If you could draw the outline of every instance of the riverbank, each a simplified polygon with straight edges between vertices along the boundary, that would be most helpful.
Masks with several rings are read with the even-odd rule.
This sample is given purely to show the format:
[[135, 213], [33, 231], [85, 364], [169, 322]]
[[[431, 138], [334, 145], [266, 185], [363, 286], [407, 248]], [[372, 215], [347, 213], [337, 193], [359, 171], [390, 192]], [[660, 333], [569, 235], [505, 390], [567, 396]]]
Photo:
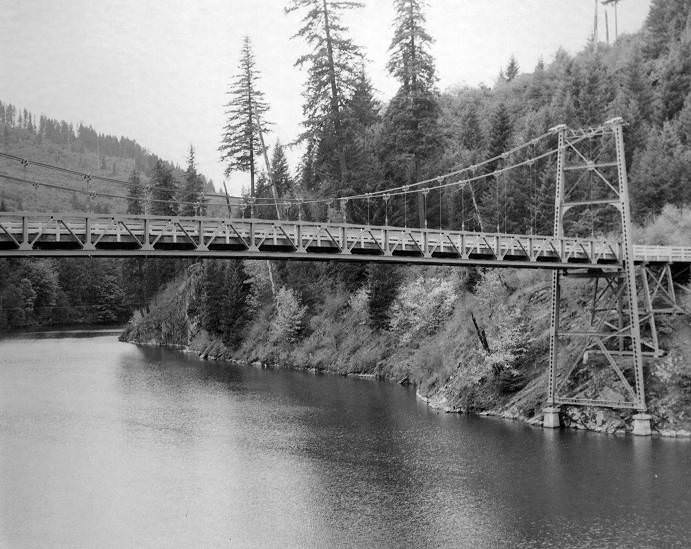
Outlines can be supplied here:
[[[391, 383], [408, 384], [407, 377], [397, 380], [389, 377], [357, 372], [344, 373], [329, 369], [307, 368], [297, 365], [269, 364], [258, 361], [239, 360], [233, 357], [234, 353], [217, 340], [209, 341], [201, 338], [190, 345], [162, 344], [154, 342], [142, 342], [122, 339], [142, 346], [160, 347], [192, 354], [204, 360], [225, 362], [242, 368], [285, 369], [313, 374], [336, 375], [349, 378]], [[565, 428], [589, 431], [612, 435], [625, 435], [633, 430], [631, 417], [634, 412], [595, 408], [571, 407], [566, 406], [561, 409], [560, 417], [561, 425]], [[447, 396], [440, 392], [434, 393], [430, 396], [425, 396], [416, 389], [416, 398], [424, 403], [430, 408], [444, 413], [461, 414], [465, 413], [476, 416], [523, 423], [535, 427], [542, 428], [542, 415], [540, 411], [531, 416], [521, 413], [517, 405], [518, 400], [527, 396], [533, 390], [541, 390], [533, 386], [531, 390], [525, 391], [501, 406], [484, 410], [464, 410], [451, 404]], [[684, 428], [660, 428], [660, 416], [654, 414], [653, 435], [668, 438], [691, 438], [691, 430]], [[540, 378], [541, 383], [547, 380]]]
[[[452, 310], [435, 328], [422, 331], [414, 325], [404, 329], [374, 330], [357, 300], [335, 288], [325, 292], [323, 303], [306, 314], [304, 332], [292, 341], [272, 341], [270, 333], [274, 310], [268, 305], [258, 308], [239, 345], [231, 347], [202, 328], [198, 317], [188, 311], [195, 310], [193, 275], [183, 278], [160, 293], [148, 314], [135, 317], [122, 333], [121, 340], [188, 351], [206, 360], [217, 360], [258, 367], [280, 368], [367, 378], [414, 385], [419, 396], [431, 406], [446, 412], [476, 414], [541, 425], [545, 397], [549, 319], [549, 286], [546, 274], [521, 271], [483, 272], [470, 292], [465, 279], [458, 279]], [[654, 432], [666, 437], [686, 436], [691, 430], [691, 326], [686, 318], [672, 317], [660, 319], [661, 343], [668, 353], [663, 357], [646, 362], [645, 383]], [[562, 426], [611, 434], [630, 432], [632, 411], [562, 407]], [[583, 398], [621, 398], [606, 370], [591, 374], [584, 368], [572, 389]], [[575, 283], [571, 283], [564, 319], [575, 323], [587, 293]], [[436, 270], [418, 270], [413, 281], [422, 278], [436, 286], [446, 273]], [[487, 354], [477, 334], [475, 324], [482, 329], [493, 352]]]

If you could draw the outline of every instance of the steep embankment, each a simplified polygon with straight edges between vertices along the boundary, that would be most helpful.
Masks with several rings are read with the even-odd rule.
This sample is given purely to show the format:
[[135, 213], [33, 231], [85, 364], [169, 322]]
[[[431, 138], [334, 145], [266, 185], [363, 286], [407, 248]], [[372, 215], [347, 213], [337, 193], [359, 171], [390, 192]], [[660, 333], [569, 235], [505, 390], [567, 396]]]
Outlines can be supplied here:
[[[389, 328], [384, 330], [373, 329], [369, 313], [367, 288], [347, 293], [337, 286], [325, 290], [321, 300], [309, 309], [296, 304], [285, 307], [285, 297], [255, 296], [250, 318], [236, 347], [225, 346], [221, 336], [211, 335], [204, 329], [200, 300], [203, 265], [195, 265], [158, 295], [148, 314], [135, 316], [121, 338], [135, 343], [184, 347], [206, 358], [351, 375], [363, 375], [416, 385], [420, 396], [433, 405], [448, 411], [480, 413], [539, 423], [545, 400], [550, 300], [548, 272], [508, 270], [488, 271], [408, 268], [389, 311]], [[691, 325], [688, 318], [659, 318], [661, 344], [668, 352], [664, 357], [646, 362], [646, 390], [655, 428], [665, 435], [683, 434], [691, 428]], [[616, 399], [624, 393], [612, 371], [597, 368], [593, 362], [577, 367], [566, 386], [572, 394], [583, 397]], [[608, 432], [627, 431], [631, 413], [579, 408], [565, 409], [563, 420], [574, 427]], [[583, 280], [566, 280], [562, 318], [567, 328], [584, 322], [591, 289]], [[565, 346], [564, 361], [577, 355], [573, 346]]]

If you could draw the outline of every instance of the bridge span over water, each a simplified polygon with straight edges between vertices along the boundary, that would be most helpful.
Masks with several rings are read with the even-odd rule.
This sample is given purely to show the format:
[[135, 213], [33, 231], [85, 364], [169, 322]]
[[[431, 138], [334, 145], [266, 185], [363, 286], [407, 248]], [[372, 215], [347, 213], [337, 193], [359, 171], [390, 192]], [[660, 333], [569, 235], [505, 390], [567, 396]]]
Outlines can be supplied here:
[[[70, 214], [18, 212], [1, 212], [0, 217], [0, 256], [11, 257], [170, 257], [321, 260], [400, 263], [426, 265], [479, 265], [499, 267], [557, 269], [619, 269], [624, 259], [621, 243], [600, 239], [490, 233], [336, 223], [281, 220], [195, 217], [140, 216], [81, 213]], [[648, 263], [691, 264], [691, 247], [634, 245], [634, 260], [637, 264]]]

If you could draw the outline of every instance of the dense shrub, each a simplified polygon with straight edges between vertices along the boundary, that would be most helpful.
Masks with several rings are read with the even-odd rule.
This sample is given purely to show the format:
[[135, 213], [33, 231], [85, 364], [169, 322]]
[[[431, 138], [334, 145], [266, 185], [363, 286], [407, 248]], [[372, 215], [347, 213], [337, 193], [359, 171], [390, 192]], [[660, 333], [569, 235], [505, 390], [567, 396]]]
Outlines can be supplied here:
[[299, 297], [294, 290], [284, 287], [278, 291], [275, 301], [276, 307], [274, 316], [271, 321], [270, 328], [271, 340], [275, 342], [282, 342], [293, 343], [297, 341], [304, 327], [304, 319], [307, 308], [301, 304]]
[[451, 282], [445, 279], [419, 277], [402, 287], [391, 308], [390, 330], [399, 336], [402, 343], [407, 344], [413, 339], [420, 336], [434, 333], [447, 318], [451, 315], [457, 295]]

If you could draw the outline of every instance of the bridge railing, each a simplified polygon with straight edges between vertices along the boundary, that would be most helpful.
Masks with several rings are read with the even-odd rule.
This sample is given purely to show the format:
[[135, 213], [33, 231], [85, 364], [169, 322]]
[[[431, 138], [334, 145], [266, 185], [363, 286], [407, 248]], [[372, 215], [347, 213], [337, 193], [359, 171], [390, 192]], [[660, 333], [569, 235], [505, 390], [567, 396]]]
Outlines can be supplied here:
[[634, 253], [637, 261], [650, 262], [688, 263], [691, 263], [691, 247], [671, 246], [647, 245], [634, 245]]

